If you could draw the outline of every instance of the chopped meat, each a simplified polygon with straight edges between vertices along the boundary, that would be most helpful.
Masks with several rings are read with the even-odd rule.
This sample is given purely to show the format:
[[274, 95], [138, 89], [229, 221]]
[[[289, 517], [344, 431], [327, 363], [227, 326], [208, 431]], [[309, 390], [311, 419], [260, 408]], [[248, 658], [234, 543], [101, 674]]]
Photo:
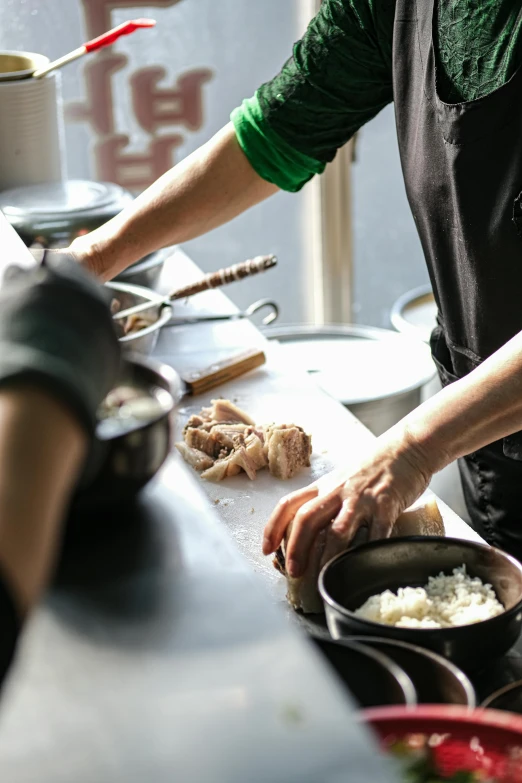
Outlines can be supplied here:
[[203, 409], [202, 416], [214, 422], [241, 422], [250, 425], [254, 425], [254, 421], [249, 416], [230, 401], [223, 399], [211, 400], [211, 408]]
[[256, 471], [266, 467], [268, 463], [263, 442], [256, 432], [251, 432], [245, 439], [245, 446], [246, 452]]
[[154, 323], [154, 319], [151, 318], [138, 313], [136, 313], [125, 319], [123, 330], [125, 335], [133, 334], [150, 326]]
[[192, 415], [187, 422], [184, 428], [183, 435], [187, 429], [192, 427], [193, 428], [203, 428], [204, 422], [203, 418], [198, 415]]
[[252, 426], [242, 423], [237, 422], [235, 423], [213, 423], [211, 428], [213, 432], [218, 431], [224, 434], [232, 436], [240, 434], [242, 435], [246, 435], [253, 431]]
[[239, 446], [229, 455], [215, 461], [213, 466], [203, 473], [202, 477], [211, 481], [219, 481], [226, 477], [239, 474], [243, 470], [251, 480], [255, 479], [256, 475], [255, 463], [251, 460], [244, 446]]
[[241, 471], [241, 465], [234, 463], [228, 458], [223, 458], [215, 461], [212, 467], [211, 467], [201, 474], [202, 477], [209, 481], [217, 482], [229, 477], [239, 474]]
[[267, 455], [269, 470], [273, 475], [284, 480], [292, 477], [303, 467], [309, 467], [312, 449], [310, 436], [306, 434], [302, 428], [292, 425], [272, 426], [266, 428], [266, 435], [265, 450]]
[[234, 447], [234, 442], [230, 436], [213, 429], [208, 432], [205, 430], [191, 427], [186, 430], [184, 438], [187, 445], [191, 447], [202, 451], [211, 457], [216, 458], [220, 458], [224, 449], [228, 454]]
[[[257, 471], [267, 467], [274, 476], [284, 479], [294, 476], [301, 467], [310, 466], [311, 439], [302, 428], [292, 425], [260, 427], [244, 412], [227, 400], [213, 400], [211, 406], [190, 417], [183, 430], [184, 444], [177, 444], [179, 450], [189, 464], [201, 471], [202, 478], [212, 481], [219, 481], [242, 472], [246, 473], [251, 480], [256, 479]], [[205, 467], [196, 467], [203, 464], [201, 457], [205, 457]]]
[[203, 452], [197, 449], [189, 447], [185, 442], [177, 442], [175, 445], [178, 450], [185, 461], [193, 467], [197, 472], [206, 470], [214, 464], [214, 460], [209, 456]]

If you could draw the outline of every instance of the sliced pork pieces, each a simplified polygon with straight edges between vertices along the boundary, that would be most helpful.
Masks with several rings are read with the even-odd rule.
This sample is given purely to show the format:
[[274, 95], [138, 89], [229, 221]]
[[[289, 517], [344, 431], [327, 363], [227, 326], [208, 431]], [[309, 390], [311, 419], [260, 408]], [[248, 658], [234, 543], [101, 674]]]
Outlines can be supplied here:
[[212, 481], [220, 481], [244, 471], [251, 480], [256, 479], [257, 471], [267, 468], [272, 475], [283, 480], [293, 477], [304, 467], [309, 467], [312, 450], [311, 437], [300, 427], [293, 424], [271, 425], [258, 425], [248, 415], [227, 399], [211, 400], [211, 405], [189, 419], [183, 431], [183, 441], [175, 445], [186, 462], [201, 474], [202, 478]]

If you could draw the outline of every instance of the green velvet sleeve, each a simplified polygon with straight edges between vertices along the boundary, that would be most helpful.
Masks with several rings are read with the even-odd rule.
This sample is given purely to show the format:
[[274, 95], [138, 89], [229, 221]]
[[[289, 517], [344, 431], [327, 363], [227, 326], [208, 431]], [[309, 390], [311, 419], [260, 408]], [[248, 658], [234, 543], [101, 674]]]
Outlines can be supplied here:
[[232, 119], [240, 145], [258, 174], [284, 190], [297, 191], [315, 174], [322, 172], [326, 163], [334, 158], [337, 150], [347, 142], [359, 128], [373, 117], [393, 99], [391, 72], [391, 54], [395, 0], [323, 0], [320, 11], [310, 24], [304, 36], [294, 47], [293, 55], [274, 79], [262, 85], [253, 98], [247, 100], [232, 113]]

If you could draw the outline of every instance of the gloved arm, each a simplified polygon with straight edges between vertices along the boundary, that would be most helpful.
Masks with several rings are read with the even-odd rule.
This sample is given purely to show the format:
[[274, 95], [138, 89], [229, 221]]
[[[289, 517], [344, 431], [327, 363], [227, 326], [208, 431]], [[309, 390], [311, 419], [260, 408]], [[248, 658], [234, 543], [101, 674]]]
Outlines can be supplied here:
[[13, 269], [0, 292], [0, 678], [4, 674], [14, 652], [17, 636], [25, 615], [41, 594], [51, 571], [62, 519], [92, 438], [98, 405], [115, 382], [119, 368], [120, 352], [105, 294], [95, 282], [64, 254], [48, 254], [44, 265], [30, 272]]

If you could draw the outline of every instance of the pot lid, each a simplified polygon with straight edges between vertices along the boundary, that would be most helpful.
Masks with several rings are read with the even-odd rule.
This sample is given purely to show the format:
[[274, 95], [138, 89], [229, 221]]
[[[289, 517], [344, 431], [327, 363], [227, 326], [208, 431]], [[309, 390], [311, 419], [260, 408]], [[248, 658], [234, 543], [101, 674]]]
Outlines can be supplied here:
[[0, 207], [8, 219], [12, 217], [18, 217], [42, 219], [47, 216], [64, 216], [78, 217], [84, 213], [90, 213], [97, 210], [106, 211], [108, 207], [113, 209], [117, 212], [133, 199], [133, 195], [116, 184], [83, 180], [70, 180], [59, 183], [47, 183], [8, 190], [0, 193]]
[[435, 374], [435, 368], [429, 348], [422, 342], [388, 330], [349, 326], [343, 327], [306, 327], [290, 330], [279, 328], [265, 331], [266, 336], [277, 339], [285, 366], [296, 371], [307, 371], [326, 392], [346, 405], [375, 401], [418, 389], [431, 380]]

